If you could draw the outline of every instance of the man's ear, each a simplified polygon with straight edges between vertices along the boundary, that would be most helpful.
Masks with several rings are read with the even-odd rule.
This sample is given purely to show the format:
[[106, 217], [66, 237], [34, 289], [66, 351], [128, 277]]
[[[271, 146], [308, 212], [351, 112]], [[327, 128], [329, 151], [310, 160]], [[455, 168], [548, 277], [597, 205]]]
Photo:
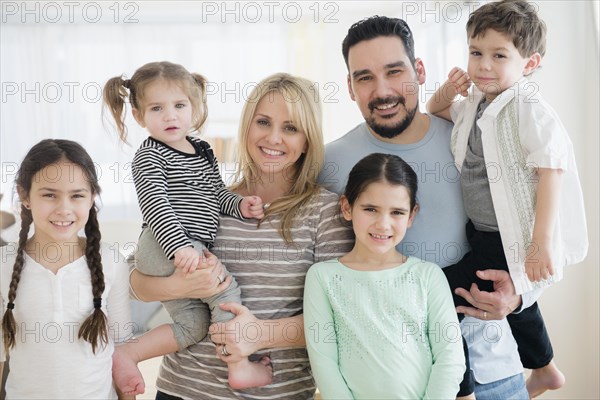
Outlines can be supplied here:
[[407, 228], [412, 226], [412, 224], [419, 210], [419, 204], [416, 204], [412, 211], [407, 224]]
[[355, 101], [355, 96], [352, 87], [351, 78], [349, 73], [347, 76], [347, 84], [349, 93], [352, 100]]
[[342, 214], [344, 218], [347, 222], [352, 220], [351, 209], [351, 205], [350, 205], [346, 196], [342, 195], [340, 198], [340, 203]]
[[528, 61], [524, 68], [523, 73], [524, 76], [530, 75], [532, 73], [539, 67], [542, 58], [540, 54], [537, 52], [532, 55], [531, 56]]
[[425, 83], [426, 79], [426, 73], [423, 61], [420, 58], [416, 58], [415, 63], [415, 69], [417, 76], [419, 85], [421, 85]]
[[138, 123], [142, 128], [144, 128], [146, 127], [144, 123], [143, 118], [140, 111], [138, 109], [134, 108], [132, 108], [132, 112], [133, 116]]

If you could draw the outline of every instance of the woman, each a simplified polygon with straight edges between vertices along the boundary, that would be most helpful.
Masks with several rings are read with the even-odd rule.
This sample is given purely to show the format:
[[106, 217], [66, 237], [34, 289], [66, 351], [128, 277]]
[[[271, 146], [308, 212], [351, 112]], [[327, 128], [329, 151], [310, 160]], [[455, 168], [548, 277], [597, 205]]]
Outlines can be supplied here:
[[[323, 162], [324, 150], [321, 128], [321, 111], [319, 101], [310, 81], [285, 74], [275, 74], [259, 83], [244, 106], [240, 125], [237, 182], [231, 190], [243, 196], [260, 196], [265, 204], [265, 217], [257, 224], [256, 220], [240, 220], [222, 215], [213, 252], [235, 278], [242, 290], [242, 305], [229, 303], [221, 307], [237, 315], [232, 321], [211, 325], [210, 336], [180, 352], [165, 356], [157, 379], [158, 399], [199, 398], [256, 398], [312, 399], [315, 390], [305, 346], [302, 311], [303, 291], [306, 272], [313, 263], [338, 257], [351, 249], [353, 242], [351, 230], [343, 225], [339, 217], [337, 196], [318, 186], [316, 180]], [[232, 278], [219, 285], [219, 278], [222, 268], [218, 265], [213, 269], [197, 271], [185, 277], [177, 273], [167, 278], [149, 277], [134, 271], [131, 278], [132, 287], [138, 297], [146, 301], [210, 296], [222, 290]], [[269, 386], [237, 391], [228, 387], [226, 363], [248, 356], [273, 367], [273, 382]]]

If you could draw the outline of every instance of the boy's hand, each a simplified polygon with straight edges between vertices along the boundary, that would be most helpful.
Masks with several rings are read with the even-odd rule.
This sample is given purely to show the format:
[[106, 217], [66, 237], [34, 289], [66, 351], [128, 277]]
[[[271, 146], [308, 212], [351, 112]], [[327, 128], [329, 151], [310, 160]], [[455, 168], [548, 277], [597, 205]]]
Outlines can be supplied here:
[[547, 279], [554, 274], [554, 269], [552, 262], [550, 248], [550, 244], [542, 241], [536, 241], [534, 240], [527, 250], [527, 253], [525, 261], [525, 269], [529, 280], [533, 282], [537, 282], [543, 279]]
[[263, 203], [261, 198], [257, 196], [245, 196], [239, 206], [241, 214], [245, 218], [252, 218], [259, 219], [264, 216], [264, 212]]
[[187, 273], [192, 272], [196, 270], [199, 264], [201, 256], [195, 248], [191, 247], [186, 247], [180, 249], [175, 252], [174, 263], [175, 267], [182, 270], [182, 272]]
[[454, 99], [457, 93], [467, 98], [468, 90], [471, 86], [472, 82], [467, 72], [458, 67], [454, 67], [449, 73], [447, 82], [445, 84], [445, 94], [448, 95], [450, 100]]

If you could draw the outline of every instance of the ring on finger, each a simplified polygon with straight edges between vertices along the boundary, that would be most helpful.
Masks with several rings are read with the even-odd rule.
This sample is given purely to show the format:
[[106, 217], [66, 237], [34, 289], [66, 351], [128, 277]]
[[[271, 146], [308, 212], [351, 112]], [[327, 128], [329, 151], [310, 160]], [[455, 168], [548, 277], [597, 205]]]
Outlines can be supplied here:
[[221, 353], [223, 356], [227, 356], [232, 355], [227, 351], [226, 346], [227, 345], [223, 345], [221, 349]]
[[487, 320], [487, 311], [483, 311], [483, 319], [486, 320]]
[[221, 284], [225, 279], [223, 275], [219, 275], [217, 278], [218, 280], [218, 284]]

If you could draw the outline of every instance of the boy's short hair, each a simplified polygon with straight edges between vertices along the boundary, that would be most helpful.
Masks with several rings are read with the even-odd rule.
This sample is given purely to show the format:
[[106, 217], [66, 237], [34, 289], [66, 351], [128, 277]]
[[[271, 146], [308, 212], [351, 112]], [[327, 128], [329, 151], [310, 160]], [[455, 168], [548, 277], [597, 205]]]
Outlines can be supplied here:
[[497, 2], [492, 2], [484, 5], [477, 9], [470, 15], [466, 28], [468, 38], [474, 38], [485, 34], [486, 29], [491, 29], [507, 35], [519, 52], [521, 56], [526, 58], [537, 52], [543, 57], [546, 49], [546, 24], [538, 17], [535, 6], [524, 0], [504, 0]]
[[364, 19], [353, 24], [349, 29], [347, 35], [343, 41], [342, 46], [343, 57], [348, 68], [348, 57], [350, 48], [355, 45], [363, 41], [374, 39], [382, 36], [393, 37], [397, 37], [402, 41], [407, 56], [413, 65], [415, 64], [414, 45], [414, 41], [412, 33], [409, 27], [405, 21], [401, 19], [375, 15]]

